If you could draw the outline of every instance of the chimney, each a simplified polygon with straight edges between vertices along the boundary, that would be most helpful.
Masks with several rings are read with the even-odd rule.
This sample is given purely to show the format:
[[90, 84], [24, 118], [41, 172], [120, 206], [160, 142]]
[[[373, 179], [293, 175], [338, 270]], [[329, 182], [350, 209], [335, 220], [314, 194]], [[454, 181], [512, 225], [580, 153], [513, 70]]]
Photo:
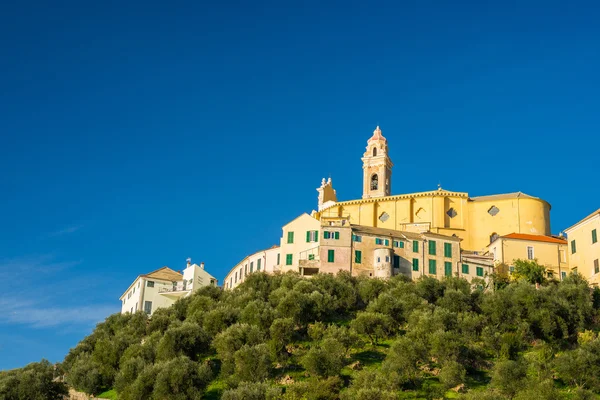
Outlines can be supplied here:
[[190, 267], [191, 263], [191, 258], [187, 258], [186, 260], [187, 264], [187, 267]]
[[203, 269], [204, 269], [204, 262], [201, 262], [200, 264], [200, 268]]

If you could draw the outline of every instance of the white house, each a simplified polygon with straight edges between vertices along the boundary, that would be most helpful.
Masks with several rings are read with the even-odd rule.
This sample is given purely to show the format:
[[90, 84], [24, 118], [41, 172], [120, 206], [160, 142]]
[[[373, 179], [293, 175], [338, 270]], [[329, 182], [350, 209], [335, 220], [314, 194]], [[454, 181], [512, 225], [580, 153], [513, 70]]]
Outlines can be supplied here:
[[174, 271], [166, 266], [147, 274], [139, 275], [120, 298], [122, 305], [122, 313], [142, 311], [150, 315], [158, 308], [168, 307], [181, 297], [188, 296], [196, 290], [207, 285], [217, 286], [217, 279], [204, 270], [204, 262], [199, 265], [193, 263], [188, 259], [187, 267], [182, 273]]
[[242, 283], [249, 274], [262, 271], [270, 274], [274, 273], [277, 269], [280, 257], [280, 247], [274, 244], [271, 248], [259, 251], [246, 257], [232, 268], [225, 278], [223, 285], [224, 289], [231, 289]]

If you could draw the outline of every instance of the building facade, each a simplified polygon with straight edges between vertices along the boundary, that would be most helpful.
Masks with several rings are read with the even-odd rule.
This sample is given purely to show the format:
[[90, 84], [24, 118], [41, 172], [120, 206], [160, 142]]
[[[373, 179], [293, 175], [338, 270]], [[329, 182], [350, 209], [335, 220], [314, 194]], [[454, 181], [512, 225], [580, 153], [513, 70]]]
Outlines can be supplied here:
[[156, 309], [168, 307], [175, 303], [179, 298], [187, 296], [202, 287], [208, 285], [217, 286], [217, 279], [204, 270], [204, 262], [199, 265], [191, 263], [188, 258], [187, 268], [182, 273], [172, 270], [166, 266], [147, 274], [139, 275], [120, 298], [122, 305], [121, 313], [133, 313], [139, 311], [143, 311], [151, 316]]
[[489, 253], [497, 264], [503, 264], [508, 266], [511, 273], [514, 269], [514, 261], [518, 259], [525, 260], [536, 260], [540, 265], [545, 266], [548, 278], [564, 279], [570, 271], [568, 265], [567, 242], [564, 238], [549, 236], [512, 233], [507, 235], [497, 237], [488, 247]]
[[399, 231], [418, 232], [431, 232], [449, 236], [455, 235], [462, 240], [461, 245], [463, 249], [474, 251], [485, 251], [488, 244], [497, 237], [514, 233], [541, 235], [550, 235], [550, 204], [542, 199], [519, 192], [487, 196], [470, 197], [468, 193], [448, 191], [439, 187], [435, 191], [394, 195], [391, 194], [391, 178], [393, 165], [388, 155], [388, 142], [383, 136], [378, 126], [367, 143], [367, 147], [362, 159], [363, 163], [363, 198], [338, 202], [331, 201], [314, 214], [315, 218], [347, 218], [351, 224]]
[[233, 289], [243, 282], [247, 276], [255, 272], [260, 272], [273, 273], [277, 270], [280, 257], [280, 250], [279, 246], [275, 245], [268, 249], [259, 251], [246, 257], [232, 268], [225, 278], [223, 285], [225, 289]]
[[600, 245], [598, 242], [598, 236], [600, 232], [600, 209], [565, 230], [568, 240], [569, 265], [572, 271], [577, 272], [586, 278], [591, 285], [596, 286], [600, 285]]

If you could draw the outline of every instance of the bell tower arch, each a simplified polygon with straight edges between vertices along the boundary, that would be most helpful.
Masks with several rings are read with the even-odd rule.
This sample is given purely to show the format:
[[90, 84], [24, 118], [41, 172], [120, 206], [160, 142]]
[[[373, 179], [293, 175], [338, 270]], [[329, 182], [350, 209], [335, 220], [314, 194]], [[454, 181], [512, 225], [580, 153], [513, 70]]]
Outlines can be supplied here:
[[382, 134], [381, 129], [377, 126], [372, 136], [367, 142], [366, 150], [362, 158], [363, 164], [363, 194], [362, 198], [367, 198], [382, 197], [391, 195], [391, 176], [393, 164], [388, 155], [388, 149], [387, 140]]

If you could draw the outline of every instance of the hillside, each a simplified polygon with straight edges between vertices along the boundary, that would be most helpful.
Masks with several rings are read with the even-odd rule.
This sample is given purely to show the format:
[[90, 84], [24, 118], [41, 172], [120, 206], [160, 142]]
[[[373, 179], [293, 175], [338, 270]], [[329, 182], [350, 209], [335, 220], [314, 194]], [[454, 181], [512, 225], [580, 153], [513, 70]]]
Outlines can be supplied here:
[[[463, 398], [468, 399], [596, 399], [600, 388], [599, 290], [591, 291], [581, 276], [573, 275], [561, 282], [546, 282], [538, 289], [525, 279], [485, 290], [480, 281], [472, 286], [465, 280], [450, 277], [440, 282], [428, 277], [413, 283], [400, 275], [387, 281], [341, 275], [317, 275], [307, 280], [293, 274], [270, 276], [255, 272], [237, 289], [225, 292], [213, 287], [206, 287], [168, 309], [157, 310], [150, 320], [142, 313], [130, 315], [113, 314], [69, 352], [62, 365], [70, 386], [94, 395], [113, 388], [119, 400], [176, 399], [355, 399], [362, 400]], [[0, 375], [0, 399], [19, 399], [17, 371]]]

